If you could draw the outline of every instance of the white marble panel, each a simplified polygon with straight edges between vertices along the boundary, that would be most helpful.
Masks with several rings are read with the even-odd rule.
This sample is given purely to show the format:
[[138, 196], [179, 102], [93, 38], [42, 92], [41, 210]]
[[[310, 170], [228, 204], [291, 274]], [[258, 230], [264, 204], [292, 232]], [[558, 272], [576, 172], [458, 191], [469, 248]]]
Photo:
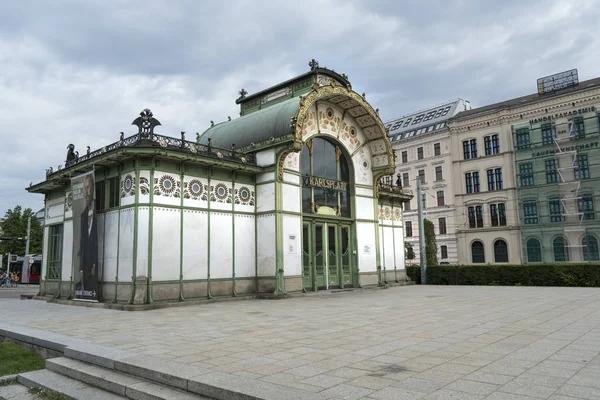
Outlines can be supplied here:
[[318, 115], [319, 129], [320, 133], [337, 137], [340, 127], [343, 113], [334, 105], [330, 103], [324, 102], [320, 102], [318, 105]]
[[254, 185], [245, 183], [235, 183], [233, 192], [234, 204], [234, 211], [251, 212], [255, 212], [256, 208], [256, 190]]
[[209, 189], [208, 185], [208, 181], [206, 178], [202, 178], [186, 175], [184, 176], [183, 191], [183, 205], [187, 207], [206, 208], [208, 204]]
[[381, 253], [383, 263], [381, 264], [385, 265], [385, 268], [389, 270], [394, 268], [395, 264], [395, 259], [394, 236], [393, 227], [382, 227], [382, 232], [383, 236], [379, 238], [383, 245], [383, 250]]
[[275, 183], [267, 183], [267, 184], [256, 185], [256, 211], [258, 212], [271, 211], [275, 209]]
[[405, 269], [405, 260], [404, 237], [404, 232], [402, 227], [395, 227], [394, 232], [395, 236], [394, 237], [395, 241], [394, 245], [396, 250], [396, 269]]
[[61, 280], [66, 281], [70, 281], [72, 276], [73, 244], [73, 225], [72, 220], [68, 221], [65, 221], [63, 225], [63, 248], [62, 259], [61, 276]]
[[256, 175], [256, 180], [257, 184], [259, 183], [272, 181], [275, 180], [275, 173], [272, 171], [268, 172], [261, 173]]
[[302, 231], [302, 220], [300, 216], [290, 215], [283, 215], [283, 237], [284, 271], [284, 275], [289, 276], [297, 276], [302, 274], [302, 268], [301, 251], [302, 241], [301, 237]]
[[62, 222], [64, 218], [64, 206], [65, 198], [61, 196], [60, 198], [54, 199], [46, 202], [45, 217], [45, 224], [54, 224]]
[[235, 272], [237, 278], [244, 277], [252, 277], [256, 276], [255, 263], [256, 265], [255, 250], [255, 216], [249, 215], [235, 215]]
[[105, 281], [114, 281], [117, 273], [117, 253], [118, 249], [119, 219], [119, 211], [113, 211], [104, 214], [104, 227], [105, 231], [104, 236], [104, 245], [103, 270], [104, 268], [103, 276]]
[[347, 114], [342, 122], [341, 127], [339, 134], [339, 140], [344, 146], [350, 154], [354, 153], [365, 141], [365, 136], [360, 126], [352, 117]]
[[179, 173], [166, 172], [157, 170], [154, 172], [153, 201], [154, 204], [161, 204], [179, 206], [181, 203], [182, 190], [181, 177]]
[[292, 152], [294, 153], [289, 153], [284, 161], [284, 168], [288, 170], [293, 170], [291, 171], [299, 172], [299, 153], [297, 152]]
[[143, 170], [139, 172], [139, 180], [137, 181], [138, 199], [139, 203], [149, 203], [150, 179], [150, 172], [147, 170]]
[[210, 274], [211, 278], [228, 278], [232, 277], [232, 215], [227, 213], [211, 212], [210, 221]]
[[371, 153], [368, 146], [363, 146], [353, 155], [352, 159], [355, 171], [355, 183], [359, 184], [368, 185], [373, 185], [372, 164]]
[[[210, 190], [210, 210], [218, 210], [231, 211], [233, 207], [233, 196], [232, 181], [224, 181], [213, 179], [210, 182], [211, 187]], [[211, 275], [212, 278], [212, 272]]]
[[292, 183], [298, 185], [300, 184], [300, 176], [293, 174], [285, 172], [284, 171], [283, 177], [283, 181], [285, 182]]
[[[138, 187], [135, 171], [131, 171], [122, 174], [120, 178], [120, 206], [126, 206], [131, 205], [135, 203], [135, 193]], [[127, 185], [131, 185], [128, 191], [127, 189]]]
[[72, 218], [72, 192], [68, 190], [65, 194], [65, 200], [64, 217], [65, 219]]
[[[128, 208], [121, 211], [119, 230], [119, 269], [118, 274], [119, 278], [119, 282], [131, 282], [133, 265], [134, 219], [134, 212], [133, 208]], [[147, 254], [147, 245], [148, 209], [142, 207], [139, 211], [142, 217], [139, 221], [138, 226], [138, 253]], [[140, 244], [139, 239], [143, 240]]]
[[373, 197], [373, 190], [371, 189], [360, 187], [356, 187], [355, 190], [356, 195], [366, 196]]
[[276, 257], [275, 226], [275, 217], [272, 213], [268, 215], [261, 215], [257, 216], [257, 231], [259, 235], [257, 242], [257, 248], [258, 276], [275, 276]]
[[270, 148], [272, 149], [267, 149], [256, 153], [256, 161], [258, 166], [266, 166], [275, 164], [275, 159], [276, 153], [274, 148]]
[[179, 280], [180, 272], [180, 236], [181, 228], [180, 219], [181, 217], [180, 210], [168, 208], [153, 207], [153, 223], [152, 227], [153, 231], [152, 244], [152, 281], [159, 281]]
[[375, 219], [374, 210], [374, 199], [367, 198], [363, 197], [356, 197], [356, 219]]
[[375, 235], [375, 223], [361, 222], [356, 222], [359, 263], [359, 272], [372, 272], [377, 271], [376, 258], [377, 245]]
[[290, 185], [283, 183], [282, 186], [282, 193], [283, 201], [282, 208], [286, 211], [297, 212], [301, 212], [301, 199], [300, 188], [297, 186]]
[[208, 213], [205, 211], [194, 211], [184, 210], [183, 237], [183, 276], [184, 280], [199, 279], [206, 279], [208, 267]]

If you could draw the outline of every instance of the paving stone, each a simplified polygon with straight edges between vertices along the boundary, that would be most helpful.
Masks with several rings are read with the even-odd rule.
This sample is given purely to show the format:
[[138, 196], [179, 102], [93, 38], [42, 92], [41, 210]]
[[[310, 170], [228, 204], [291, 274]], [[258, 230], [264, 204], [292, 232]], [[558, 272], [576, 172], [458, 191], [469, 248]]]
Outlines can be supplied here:
[[560, 388], [556, 391], [555, 395], [560, 395], [573, 397], [581, 399], [591, 400], [595, 400], [600, 399], [600, 389], [566, 384]]
[[465, 379], [480, 382], [488, 383], [492, 384], [501, 385], [508, 383], [515, 378], [512, 376], [492, 373], [488, 373], [479, 371], [476, 371], [463, 377]]
[[409, 377], [392, 386], [397, 387], [411, 391], [427, 393], [431, 393], [437, 390], [445, 384], [431, 380], [424, 379], [413, 377]]
[[369, 397], [370, 399], [389, 400], [413, 400], [420, 399], [426, 396], [426, 394], [421, 392], [414, 392], [399, 388], [393, 387], [388, 387], [370, 394]]
[[557, 387], [550, 387], [537, 385], [529, 383], [525, 383], [516, 381], [512, 381], [498, 388], [499, 391], [509, 393], [515, 394], [546, 399], [547, 398], [556, 391]]
[[346, 384], [341, 384], [325, 390], [319, 393], [329, 399], [333, 397], [346, 400], [356, 400], [361, 399], [366, 396], [373, 392], [373, 390], [360, 387], [353, 386]]
[[391, 385], [392, 385], [398, 382], [396, 380], [388, 379], [375, 376], [366, 375], [347, 382], [347, 384], [354, 386], [362, 387], [370, 389], [378, 390]]
[[316, 386], [323, 388], [330, 388], [338, 385], [347, 381], [346, 379], [325, 374], [321, 375], [319, 375], [304, 379], [300, 383]]
[[444, 388], [451, 390], [454, 390], [468, 393], [480, 395], [488, 395], [492, 393], [500, 387], [500, 386], [491, 384], [479, 382], [476, 382], [464, 379], [460, 379], [449, 384]]
[[441, 389], [437, 391], [428, 395], [423, 398], [425, 400], [479, 400], [484, 399], [484, 396], [478, 395], [462, 392], [445, 389]]

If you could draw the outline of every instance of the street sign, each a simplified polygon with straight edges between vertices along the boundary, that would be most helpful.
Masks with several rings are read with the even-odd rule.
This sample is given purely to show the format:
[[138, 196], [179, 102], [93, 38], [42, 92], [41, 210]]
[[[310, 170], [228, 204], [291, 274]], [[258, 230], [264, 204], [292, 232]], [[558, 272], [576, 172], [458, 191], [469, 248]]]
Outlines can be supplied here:
[[35, 263], [34, 262], [34, 259], [33, 258], [29, 258], [29, 259], [28, 263], [31, 264]]

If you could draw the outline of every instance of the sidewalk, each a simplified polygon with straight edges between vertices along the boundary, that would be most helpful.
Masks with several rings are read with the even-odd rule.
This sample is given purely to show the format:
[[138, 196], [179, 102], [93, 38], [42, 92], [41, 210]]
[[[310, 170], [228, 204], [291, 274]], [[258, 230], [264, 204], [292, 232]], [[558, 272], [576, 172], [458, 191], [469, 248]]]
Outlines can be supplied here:
[[[292, 298], [280, 301], [254, 300], [155, 310], [139, 313], [51, 304], [35, 301], [10, 301], [10, 309], [20, 318], [0, 323], [0, 330], [37, 332], [49, 342], [73, 341], [82, 345], [93, 344], [157, 360], [205, 370], [250, 382], [275, 384], [326, 399], [521, 399], [548, 398], [554, 400], [569, 398], [600, 399], [600, 288], [476, 287], [411, 286], [374, 291], [342, 293]], [[0, 300], [0, 306], [5, 306], [8, 300]]]

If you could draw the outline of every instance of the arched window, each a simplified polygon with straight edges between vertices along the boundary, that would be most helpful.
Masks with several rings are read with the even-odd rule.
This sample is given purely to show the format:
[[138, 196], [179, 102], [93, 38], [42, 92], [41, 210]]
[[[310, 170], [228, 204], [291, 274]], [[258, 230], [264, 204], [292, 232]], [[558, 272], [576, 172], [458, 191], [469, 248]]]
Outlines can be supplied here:
[[475, 263], [485, 263], [485, 258], [484, 247], [483, 243], [479, 241], [474, 241], [471, 246], [472, 254], [472, 262]]
[[553, 244], [554, 262], [564, 262], [569, 261], [569, 253], [567, 245], [567, 242], [565, 238], [560, 236], [553, 239]]
[[527, 240], [526, 244], [527, 252], [527, 258], [528, 262], [542, 262], [541, 247], [539, 240], [537, 239], [532, 238], [528, 240]]
[[340, 147], [322, 138], [313, 138], [307, 142], [301, 153], [301, 171], [303, 179], [302, 200], [302, 208], [304, 213], [313, 213], [351, 217], [350, 206], [350, 172], [348, 160]]
[[508, 252], [507, 243], [503, 240], [496, 240], [494, 243], [494, 258], [496, 263], [507, 263], [508, 261]]
[[594, 236], [590, 235], [586, 235], [582, 240], [582, 245], [584, 261], [600, 261], [600, 257], [598, 244], [598, 240]]

